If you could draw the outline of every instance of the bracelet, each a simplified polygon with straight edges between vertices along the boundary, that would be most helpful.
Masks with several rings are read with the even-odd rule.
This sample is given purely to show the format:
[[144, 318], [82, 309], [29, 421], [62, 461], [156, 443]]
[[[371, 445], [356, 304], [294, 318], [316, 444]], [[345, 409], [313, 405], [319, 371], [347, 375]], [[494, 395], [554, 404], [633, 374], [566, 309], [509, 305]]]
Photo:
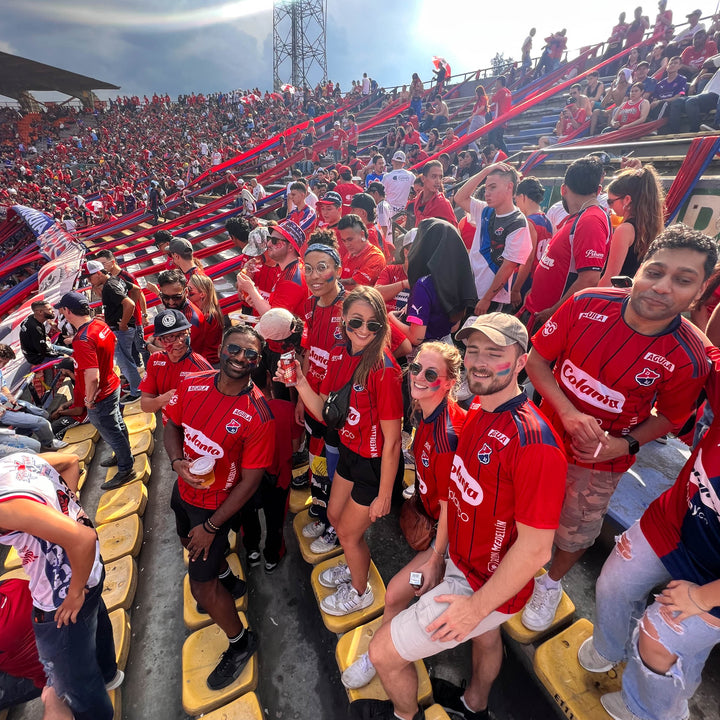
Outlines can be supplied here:
[[[203, 524], [203, 528], [207, 533], [212, 534], [217, 534], [218, 530], [219, 529], [212, 529], [212, 524], [208, 521], [210, 520], [206, 520]], [[208, 528], [208, 525], [210, 525], [210, 528]]]
[[698, 587], [694, 584], [689, 584], [687, 587], [688, 597], [695, 607], [702, 612], [706, 613], [710, 611], [710, 610], [702, 608], [694, 599], [691, 593], [691, 587]]
[[213, 524], [211, 520], [207, 519], [205, 522], [211, 527], [214, 532], [219, 532], [221, 528]]
[[434, 545], [432, 546], [431, 546], [434, 553], [443, 559], [445, 559], [445, 554], [443, 553], [439, 553], [435, 547]]
[[171, 468], [175, 467], [174, 466], [174, 462], [179, 461], [185, 459], [182, 457], [177, 457], [172, 460], [171, 461]]

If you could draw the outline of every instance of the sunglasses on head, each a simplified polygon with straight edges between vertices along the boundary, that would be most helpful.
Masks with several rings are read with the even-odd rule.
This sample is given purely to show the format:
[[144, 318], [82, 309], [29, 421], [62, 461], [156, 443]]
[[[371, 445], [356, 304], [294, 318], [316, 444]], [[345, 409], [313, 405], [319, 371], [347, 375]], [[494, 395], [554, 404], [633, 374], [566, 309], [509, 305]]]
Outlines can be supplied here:
[[[430, 368], [426, 368], [424, 371], [424, 376], [427, 381], [431, 383], [436, 381], [440, 376], [437, 370]], [[413, 362], [408, 365], [408, 370], [411, 375], [416, 376], [423, 374], [423, 367], [419, 363]]]
[[174, 301], [179, 302], [185, 299], [185, 293], [176, 294], [170, 295], [165, 294], [161, 292], [159, 296], [162, 301]]
[[228, 344], [225, 349], [228, 354], [235, 356], [243, 354], [246, 359], [251, 362], [258, 359], [260, 353], [257, 350], [253, 349], [244, 348], [236, 344]]
[[373, 333], [377, 333], [384, 327], [383, 323], [371, 320], [372, 321], [364, 321], [358, 318], [354, 318], [347, 321], [347, 326], [354, 330], [359, 330], [364, 324], [369, 332]]

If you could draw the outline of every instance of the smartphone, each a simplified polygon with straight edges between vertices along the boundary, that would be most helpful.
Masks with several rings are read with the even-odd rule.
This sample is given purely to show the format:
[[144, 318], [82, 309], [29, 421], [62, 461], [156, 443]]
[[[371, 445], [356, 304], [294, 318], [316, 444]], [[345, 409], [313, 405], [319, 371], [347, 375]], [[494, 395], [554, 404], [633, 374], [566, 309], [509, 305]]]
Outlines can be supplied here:
[[611, 279], [611, 283], [613, 287], [618, 288], [631, 288], [633, 283], [632, 278], [625, 276], [612, 276]]
[[419, 588], [423, 585], [423, 574], [420, 572], [411, 572], [410, 577], [409, 584], [414, 587]]

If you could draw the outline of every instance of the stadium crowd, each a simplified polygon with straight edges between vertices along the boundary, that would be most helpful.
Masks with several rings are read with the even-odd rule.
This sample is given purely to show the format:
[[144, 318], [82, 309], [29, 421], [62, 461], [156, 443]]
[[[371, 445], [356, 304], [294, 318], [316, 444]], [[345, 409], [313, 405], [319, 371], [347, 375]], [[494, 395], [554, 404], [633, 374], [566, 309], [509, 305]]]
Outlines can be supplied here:
[[[469, 720], [489, 719], [488, 698], [504, 658], [500, 626], [519, 611], [528, 630], [543, 631], [552, 624], [563, 593], [562, 579], [597, 538], [616, 486], [642, 446], [673, 432], [695, 448], [676, 481], [619, 539], [598, 580], [595, 631], [579, 649], [578, 662], [590, 672], [605, 672], [626, 660], [621, 692], [604, 695], [601, 703], [615, 720], [685, 718], [708, 655], [720, 639], [720, 521], [715, 474], [720, 326], [717, 240], [679, 224], [663, 229], [664, 192], [654, 168], [631, 159], [610, 179], [601, 152], [577, 159], [565, 169], [561, 202], [542, 212], [545, 187], [506, 162], [502, 131], [494, 131], [487, 145], [427, 159], [455, 141], [439, 77], [429, 109], [414, 79], [406, 93], [411, 111], [360, 161], [350, 115], [330, 120], [331, 154], [293, 167], [285, 206], [275, 218], [253, 218], [252, 196], [224, 226], [243, 261], [235, 281], [240, 315], [227, 315], [191, 241], [159, 228], [152, 237], [163, 256], [147, 289], [106, 250], [88, 255], [80, 291], [67, 292], [54, 307], [38, 300], [23, 327], [22, 352], [33, 367], [71, 352], [73, 362], [59, 364], [74, 381], [73, 401], [54, 419], [19, 404], [0, 380], [0, 490], [0, 540], [30, 554], [31, 599], [3, 583], [0, 594], [22, 610], [5, 621], [25, 653], [22, 667], [0, 663], [0, 678], [18, 699], [40, 692], [56, 717], [111, 718], [105, 685], [121, 682], [107, 634], [107, 614], [98, 593], [103, 571], [90, 523], [76, 500], [77, 464], [54, 452], [69, 423], [91, 422], [112, 448], [117, 472], [102, 489], [119, 488], [136, 478], [121, 405], [139, 400], [144, 412], [162, 412], [165, 448], [176, 478], [171, 505], [180, 542], [189, 552], [190, 592], [227, 636], [228, 646], [206, 682], [213, 691], [233, 683], [258, 647], [258, 637], [239, 621], [233, 601], [246, 591], [225, 560], [229, 529], [241, 530], [248, 564], [273, 573], [285, 554], [283, 531], [289, 489], [311, 485], [310, 522], [301, 530], [316, 555], [342, 546], [346, 560], [320, 573], [319, 583], [335, 591], [319, 603], [327, 615], [346, 616], [371, 606], [369, 526], [390, 513], [407, 461], [417, 477], [403, 504], [402, 530], [418, 555], [388, 583], [383, 621], [366, 652], [342, 674], [343, 685], [359, 689], [378, 675], [390, 699], [352, 702], [350, 718], [421, 720], [414, 662], [472, 640], [472, 672], [466, 688], [435, 681], [435, 700]], [[326, 86], [318, 92], [241, 102], [250, 94], [121, 99], [102, 114], [72, 118], [83, 129], [71, 145], [51, 139], [40, 169], [10, 147], [4, 187], [34, 206], [65, 214], [75, 191], [62, 175], [65, 157], [97, 165], [79, 170], [85, 193], [155, 182], [166, 191], [308, 116], [336, 107], [339, 89]], [[573, 88], [554, 137], [559, 140], [584, 123], [630, 125], [668, 102], [670, 119], [712, 109], [715, 76], [698, 60], [694, 96], [680, 77], [700, 48], [699, 10], [677, 36], [663, 0], [653, 31], [672, 41], [630, 61], [605, 95], [597, 74]], [[479, 86], [469, 122], [474, 130], [508, 111], [512, 98], [503, 76], [490, 96]], [[608, 43], [634, 45], [651, 26], [639, 8], [629, 25], [622, 16]], [[538, 67], [523, 63], [524, 74], [553, 72], [567, 42], [563, 31], [550, 35]], [[77, 650], [92, 656], [80, 674], [57, 649], [66, 633]], [[56, 311], [72, 329], [71, 347], [46, 335]], [[655, 61], [674, 94], [660, 98], [648, 72]], [[291, 471], [304, 445], [310, 466], [306, 475], [293, 480]], [[18, 466], [41, 502], [29, 502], [16, 476]], [[0, 371], [14, 356], [13, 348], [0, 344]], [[36, 651], [21, 618], [34, 615]], [[267, 530], [263, 549], [257, 508], [264, 509]], [[351, 92], [372, 94], [367, 76]], [[647, 606], [647, 595], [657, 584], [663, 588]], [[150, 322], [148, 299], [160, 306]], [[529, 58], [534, 28], [522, 48]], [[38, 671], [37, 652], [52, 683]]]

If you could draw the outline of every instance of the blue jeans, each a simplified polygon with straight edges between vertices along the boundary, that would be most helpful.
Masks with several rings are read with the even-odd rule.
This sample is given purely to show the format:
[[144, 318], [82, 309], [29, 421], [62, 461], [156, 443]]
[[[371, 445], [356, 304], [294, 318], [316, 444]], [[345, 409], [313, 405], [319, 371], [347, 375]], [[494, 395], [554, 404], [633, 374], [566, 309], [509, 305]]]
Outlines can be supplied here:
[[103, 438], [113, 450], [118, 460], [118, 471], [123, 472], [131, 470], [133, 466], [133, 459], [130, 446], [128, 432], [122, 417], [119, 404], [120, 391], [118, 387], [115, 392], [99, 402], [92, 408], [87, 411], [89, 420], [98, 430]]
[[115, 350], [115, 359], [122, 374], [129, 383], [130, 391], [131, 395], [139, 395], [139, 386], [141, 378], [133, 356], [133, 345], [136, 339], [136, 329], [133, 327], [125, 331], [114, 329], [113, 332], [117, 340]]
[[54, 439], [52, 428], [41, 409], [24, 403], [23, 407], [30, 407], [28, 412], [7, 410], [0, 418], [0, 424], [16, 428], [29, 430], [35, 434], [43, 447], [47, 447], [51, 446]]
[[[697, 615], [682, 621], [680, 631], [673, 629], [660, 615], [661, 605], [656, 602], [645, 610], [647, 594], [657, 585], [667, 584], [671, 577], [643, 535], [638, 522], [624, 533], [630, 544], [630, 559], [624, 558], [616, 546], [604, 565], [596, 586], [596, 622], [594, 630], [594, 648], [606, 659], [617, 662], [627, 658], [627, 666], [623, 675], [622, 694], [624, 702], [631, 711], [644, 720], [674, 720], [688, 716], [688, 702], [700, 683], [702, 669], [711, 650], [720, 640], [720, 627], [711, 626]], [[661, 643], [668, 651], [679, 657], [667, 674], [654, 673], [644, 664], [638, 653], [639, 622], [656, 629]]]
[[101, 595], [104, 581], [104, 577], [95, 587], [88, 591], [76, 621], [58, 629], [52, 612], [34, 611], [33, 624], [38, 652], [50, 685], [54, 688], [57, 695], [65, 700], [73, 713], [75, 720], [113, 720], [113, 708], [104, 685], [115, 676], [117, 669], [112, 627]]
[[28, 678], [15, 677], [0, 671], [0, 711], [10, 708], [14, 706], [31, 700], [40, 696], [42, 690], [35, 686], [33, 682]]
[[18, 435], [14, 433], [3, 433], [0, 433], [0, 458], [19, 451], [26, 452], [39, 453], [41, 449], [41, 445], [39, 441], [29, 437]]

